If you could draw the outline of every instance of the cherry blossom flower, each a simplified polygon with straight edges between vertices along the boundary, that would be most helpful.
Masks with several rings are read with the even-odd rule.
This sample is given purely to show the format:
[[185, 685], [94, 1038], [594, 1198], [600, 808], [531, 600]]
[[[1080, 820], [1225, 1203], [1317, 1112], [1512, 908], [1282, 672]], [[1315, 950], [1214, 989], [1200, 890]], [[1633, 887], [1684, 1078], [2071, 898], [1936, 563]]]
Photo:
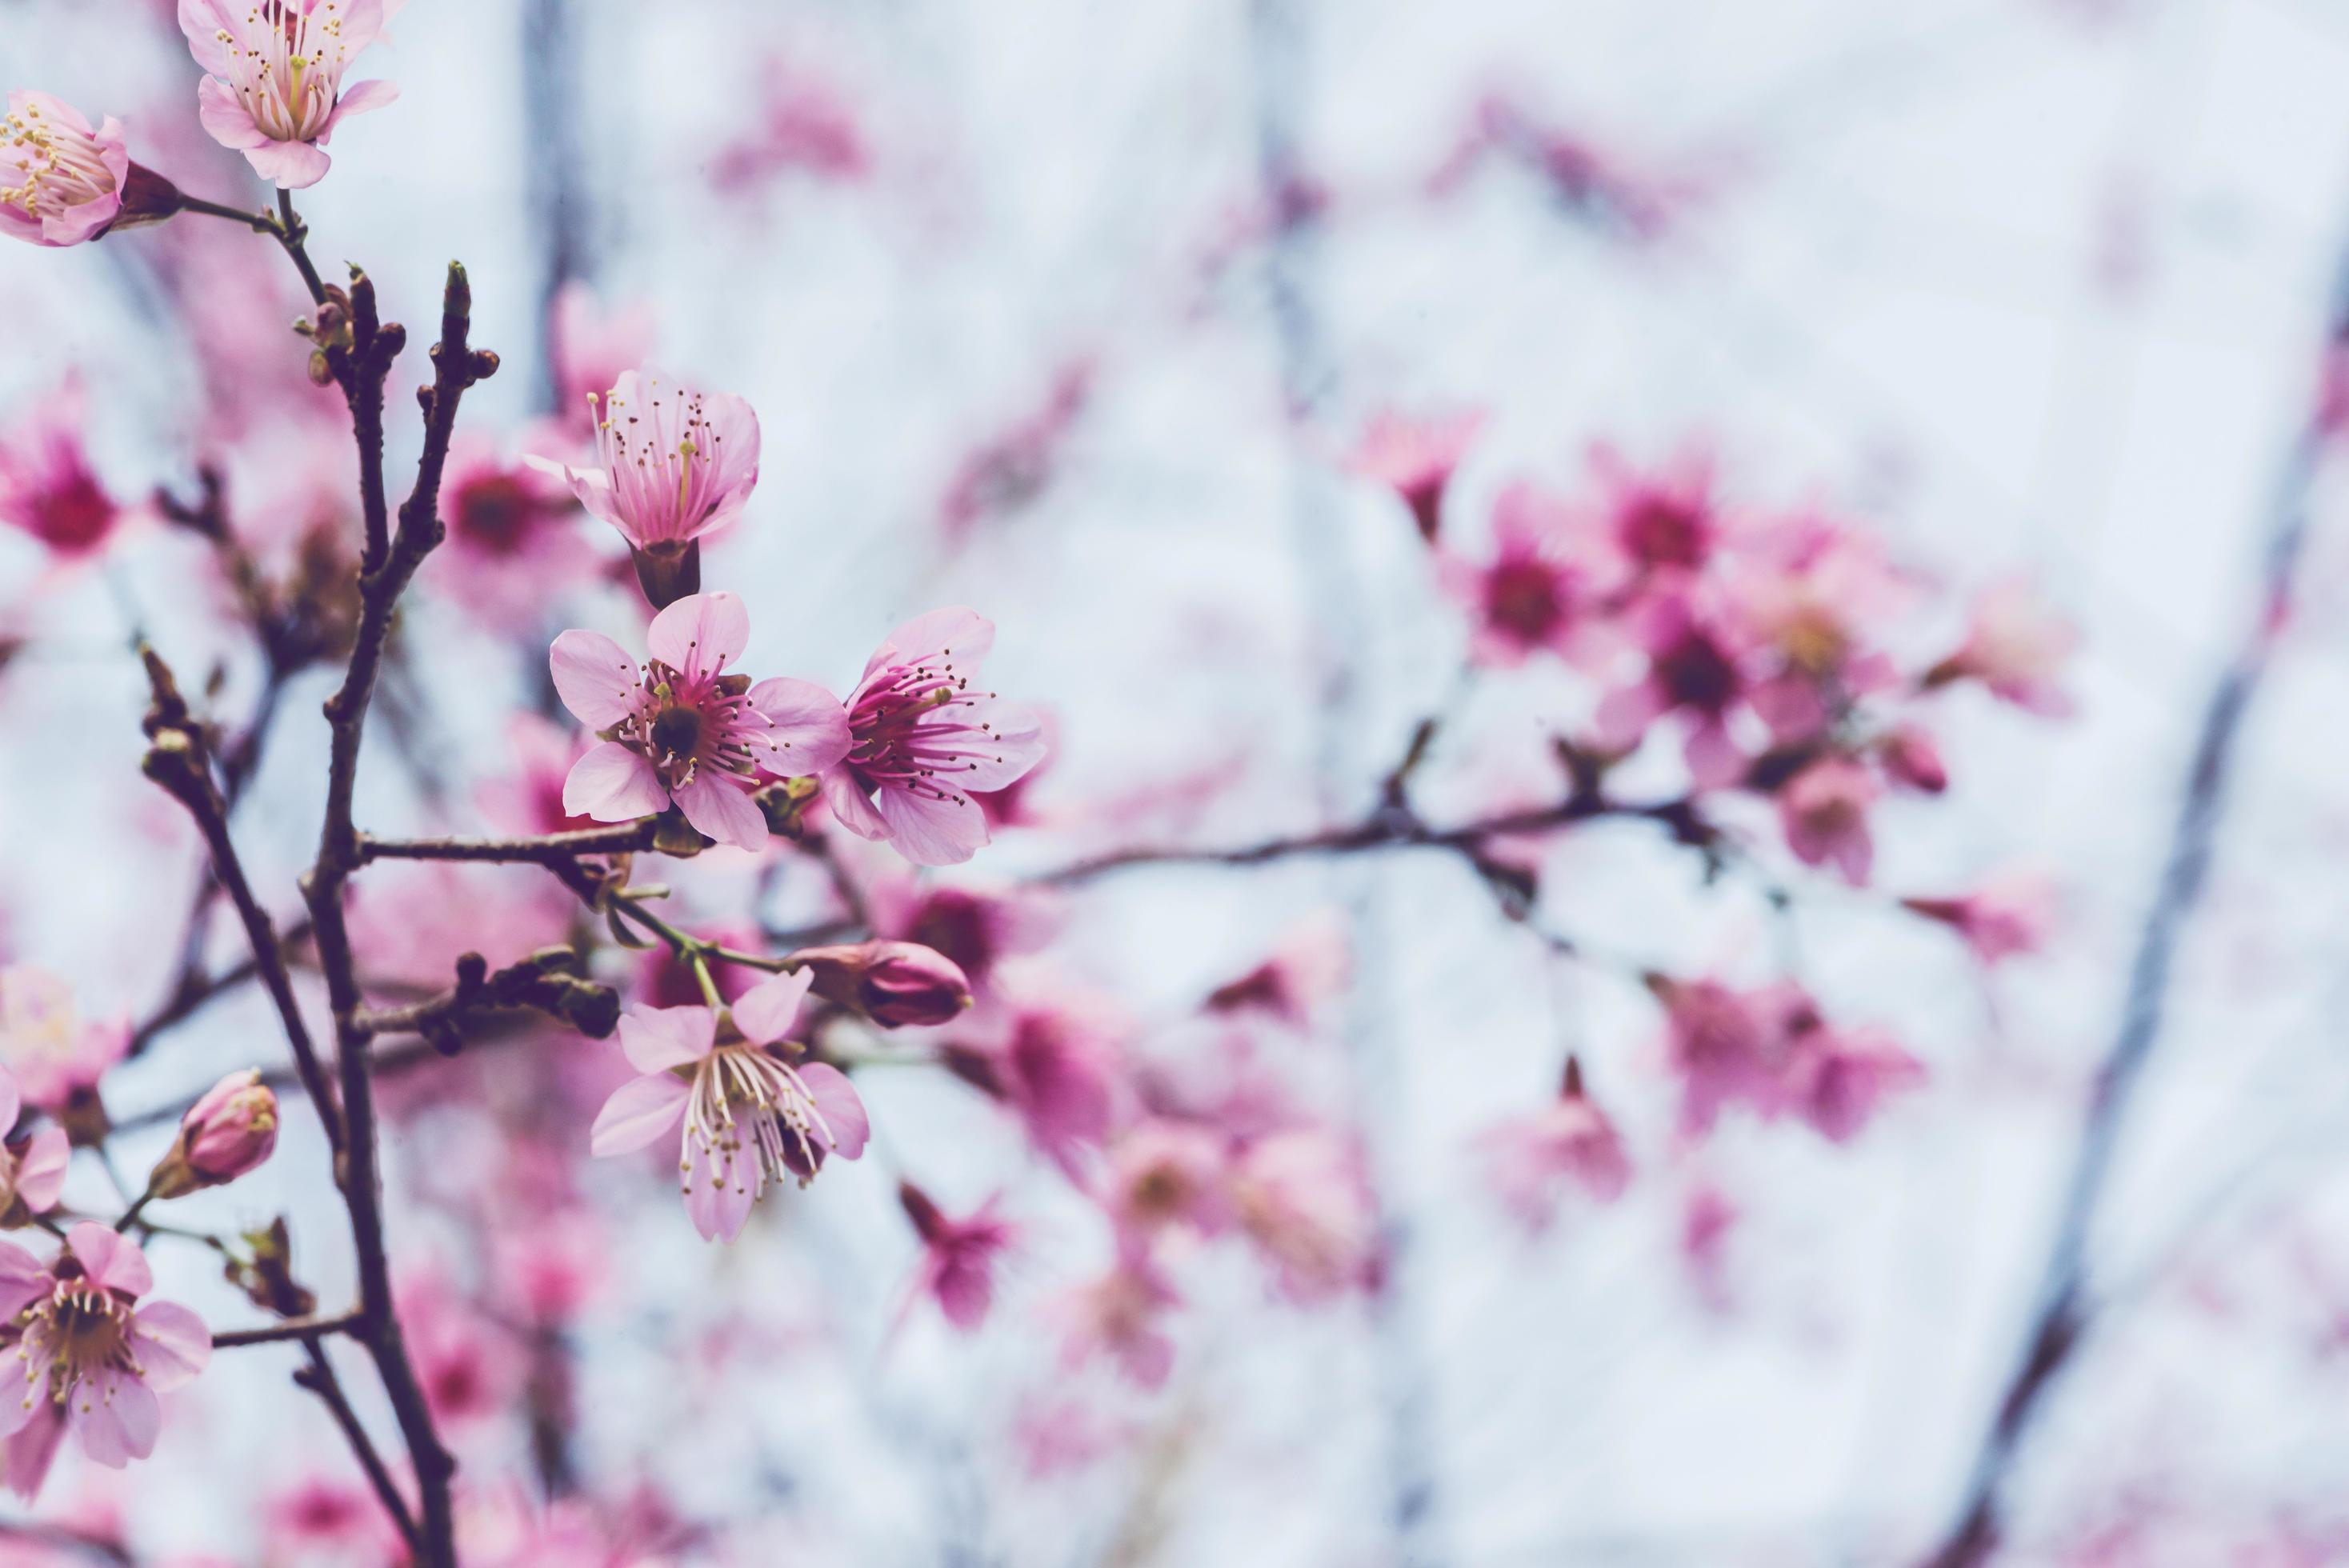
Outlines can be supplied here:
[[[68, 1138], [61, 1128], [50, 1124], [25, 1137], [10, 1137], [0, 1148], [0, 1228], [18, 1228], [57, 1207], [71, 1152]], [[20, 1091], [15, 1075], [0, 1068], [0, 1131], [15, 1128], [22, 1109]]]
[[1033, 1146], [1074, 1179], [1080, 1175], [1084, 1150], [1100, 1147], [1110, 1128], [1119, 1068], [1110, 1022], [1102, 1009], [1087, 1001], [1030, 996], [1011, 1004], [988, 1029], [955, 1041], [944, 1053], [948, 1068], [1007, 1103], [1019, 1114]]
[[178, 1138], [150, 1177], [150, 1190], [157, 1198], [171, 1198], [234, 1181], [264, 1162], [274, 1150], [279, 1119], [276, 1097], [256, 1069], [245, 1069], [225, 1076], [184, 1112]]
[[990, 839], [985, 816], [968, 792], [1000, 789], [1017, 780], [1041, 758], [1045, 748], [1038, 715], [969, 687], [994, 640], [994, 624], [970, 609], [955, 607], [932, 612], [899, 626], [873, 655], [848, 705], [851, 742], [845, 758], [824, 775], [825, 799], [843, 829], [863, 838], [887, 841], [917, 865], [948, 865], [966, 861]]
[[78, 382], [69, 377], [63, 387], [26, 411], [13, 438], [0, 441], [0, 521], [28, 533], [61, 560], [79, 560], [92, 555], [109, 539], [122, 512], [93, 471], [82, 438], [83, 399]]
[[634, 820], [676, 805], [694, 828], [719, 842], [755, 851], [767, 841], [766, 820], [750, 799], [759, 766], [787, 775], [814, 774], [835, 765], [850, 746], [850, 723], [832, 694], [808, 682], [776, 676], [751, 686], [745, 676], [724, 674], [749, 639], [748, 615], [735, 594], [720, 593], [681, 598], [657, 615], [647, 636], [651, 659], [642, 668], [610, 638], [591, 631], [570, 629], [554, 640], [550, 662], [556, 691], [572, 714], [605, 738], [571, 769], [564, 791], [564, 809], [606, 823]]
[[1493, 511], [1494, 556], [1480, 565], [1447, 554], [1439, 559], [1438, 571], [1448, 591], [1466, 607], [1471, 618], [1472, 655], [1481, 665], [1512, 668], [1536, 652], [1549, 651], [1574, 662], [1587, 662], [1608, 645], [1590, 605], [1593, 562], [1581, 555], [1566, 511], [1560, 502], [1527, 484], [1516, 483], [1503, 490]]
[[130, 1031], [126, 1020], [82, 1023], [77, 1015], [70, 988], [55, 975], [29, 965], [0, 970], [0, 1062], [12, 1071], [24, 1100], [49, 1114], [71, 1131], [78, 1128], [94, 1131], [104, 1120], [96, 1090], [102, 1075], [128, 1053]]
[[26, 1498], [37, 1490], [61, 1429], [70, 1429], [89, 1459], [114, 1470], [153, 1451], [161, 1413], [156, 1396], [191, 1381], [211, 1357], [211, 1336], [192, 1311], [165, 1301], [136, 1306], [154, 1284], [150, 1266], [137, 1244], [102, 1225], [86, 1221], [73, 1228], [58, 1258], [46, 1266], [18, 1246], [0, 1242], [0, 1310], [9, 1321], [6, 1332], [26, 1368], [26, 1394], [21, 1401], [0, 1400], [0, 1435], [9, 1438], [11, 1484]]
[[1299, 1030], [1309, 1027], [1318, 1010], [1340, 992], [1350, 965], [1346, 937], [1338, 923], [1319, 919], [1302, 927], [1281, 942], [1272, 955], [1248, 973], [1210, 993], [1205, 1005], [1209, 1011], [1226, 1015], [1257, 1010]]
[[1208, 1235], [1223, 1229], [1231, 1216], [1226, 1183], [1226, 1151], [1224, 1140], [1209, 1129], [1192, 1122], [1152, 1117], [1123, 1131], [1109, 1150], [1109, 1171], [1105, 1183], [1106, 1207], [1120, 1228], [1139, 1239], [1172, 1224], [1185, 1224]]
[[62, 247], [98, 238], [119, 217], [130, 166], [122, 122], [109, 115], [96, 129], [77, 109], [47, 93], [25, 88], [9, 94], [5, 122], [0, 122], [0, 232], [42, 246]]
[[2056, 895], [2053, 882], [2043, 874], [2028, 869], [2006, 872], [1989, 881], [1971, 893], [1951, 897], [1912, 897], [1902, 900], [1903, 906], [1919, 914], [1946, 924], [1958, 933], [1981, 963], [1987, 965], [2041, 949], [2054, 922]]
[[539, 456], [527, 460], [564, 479], [587, 511], [616, 528], [631, 546], [640, 583], [651, 603], [663, 607], [698, 591], [700, 538], [733, 521], [746, 506], [758, 480], [761, 439], [757, 417], [747, 401], [730, 394], [698, 392], [650, 369], [623, 372], [602, 397], [591, 394], [597, 467], [576, 468]]
[[1995, 696], [2029, 711], [2053, 717], [2067, 716], [2073, 705], [2058, 681], [2059, 671], [2079, 641], [2076, 629], [2045, 604], [2034, 586], [2023, 578], [2007, 578], [1991, 585], [1976, 599], [1969, 631], [1960, 649], [1926, 675], [1929, 687], [1965, 677], [1980, 681]]
[[1794, 1034], [1817, 1018], [1809, 995], [1789, 982], [1742, 993], [1710, 979], [1687, 983], [1652, 975], [1646, 983], [1666, 1008], [1666, 1056], [1683, 1081], [1682, 1130], [1692, 1134], [1710, 1130], [1723, 1105], [1743, 1101], [1766, 1116], [1778, 1114], [1785, 1099], [1785, 1078]]
[[996, 892], [970, 886], [922, 885], [909, 880], [878, 878], [867, 891], [876, 930], [882, 935], [917, 943], [940, 953], [958, 966], [978, 994], [988, 993], [1001, 962], [1035, 950], [1051, 938], [1059, 923], [1059, 913], [1047, 901], [1031, 892]]
[[396, 1293], [403, 1334], [425, 1400], [436, 1422], [447, 1429], [479, 1425], [511, 1407], [520, 1377], [520, 1362], [512, 1341], [461, 1297], [443, 1274], [422, 1269], [401, 1280]]
[[592, 572], [595, 557], [574, 523], [576, 504], [569, 490], [554, 476], [529, 463], [507, 463], [491, 438], [462, 430], [453, 438], [445, 470], [440, 513], [446, 525], [446, 541], [434, 558], [433, 581], [444, 593], [486, 622], [502, 624], [527, 618], [565, 586]]
[[398, 96], [396, 85], [380, 79], [360, 83], [344, 93], [341, 81], [353, 58], [380, 35], [385, 21], [405, 0], [178, 0], [178, 21], [199, 66], [208, 74], [198, 88], [203, 128], [224, 147], [242, 152], [258, 175], [285, 189], [305, 188], [323, 179], [332, 161], [323, 148], [342, 120], [388, 105]]
[[1554, 1218], [1560, 1189], [1569, 1181], [1580, 1184], [1597, 1202], [1611, 1202], [1622, 1195], [1631, 1171], [1620, 1139], [1610, 1120], [1585, 1092], [1578, 1061], [1569, 1057], [1561, 1094], [1534, 1115], [1503, 1123], [1487, 1133], [1491, 1178], [1506, 1209], [1529, 1231], [1544, 1231]]
[[1649, 670], [1639, 682], [1612, 691], [1601, 699], [1596, 715], [1597, 740], [1602, 749], [1626, 752], [1638, 745], [1651, 724], [1669, 714], [1685, 714], [1692, 723], [1684, 750], [1691, 775], [1699, 788], [1719, 788], [1737, 780], [1747, 762], [1729, 730], [1729, 719], [1745, 697], [1746, 677], [1726, 629], [1702, 620], [1686, 596], [1672, 593], [1650, 603], [1635, 620], [1638, 637], [1649, 655]]
[[1803, 1119], [1831, 1141], [1843, 1144], [1857, 1136], [1886, 1096], [1923, 1081], [1923, 1066], [1879, 1030], [1836, 1030], [1822, 1025], [1799, 1033], [1790, 1065], [1792, 1104]]
[[1388, 409], [1374, 414], [1347, 463], [1355, 473], [1392, 489], [1410, 511], [1423, 540], [1433, 545], [1440, 531], [1444, 499], [1454, 471], [1484, 425], [1483, 414], [1470, 413], [1419, 419]]
[[305, 1560], [309, 1554], [331, 1553], [336, 1561], [388, 1564], [398, 1562], [405, 1552], [398, 1530], [373, 1491], [362, 1481], [313, 1472], [269, 1497], [263, 1512], [274, 1562], [279, 1556]]
[[1065, 1358], [1074, 1365], [1098, 1353], [1111, 1356], [1127, 1377], [1145, 1389], [1162, 1387], [1173, 1367], [1174, 1344], [1162, 1326], [1166, 1315], [1180, 1300], [1171, 1283], [1145, 1253], [1126, 1248], [1108, 1273], [1074, 1292], [1065, 1305], [1071, 1323]]
[[1232, 1177], [1233, 1204], [1241, 1227], [1271, 1266], [1280, 1294], [1292, 1302], [1309, 1305], [1374, 1283], [1380, 1263], [1375, 1216], [1359, 1158], [1334, 1132], [1308, 1126], [1279, 1132], [1257, 1142], [1243, 1154]]
[[572, 730], [530, 712], [514, 714], [508, 726], [509, 745], [516, 764], [515, 773], [483, 783], [475, 795], [485, 816], [505, 830], [520, 835], [535, 836], [593, 829], [598, 825], [593, 818], [569, 811], [563, 803], [567, 775], [585, 751]]
[[1940, 794], [1948, 788], [1949, 776], [1937, 742], [1929, 732], [1913, 723], [1896, 726], [1878, 741], [1874, 754], [1889, 779], [1896, 784], [1922, 794]]
[[813, 977], [805, 971], [764, 982], [721, 1013], [700, 1007], [627, 1010], [619, 1026], [624, 1051], [640, 1075], [612, 1094], [590, 1132], [592, 1151], [598, 1156], [623, 1154], [652, 1145], [683, 1119], [681, 1172], [688, 1212], [704, 1239], [735, 1239], [769, 1181], [810, 1181], [830, 1154], [854, 1161], [868, 1137], [867, 1113], [849, 1079], [828, 1064], [792, 1061], [804, 1047], [781, 1046]]
[[999, 1215], [1000, 1198], [990, 1199], [973, 1213], [959, 1220], [948, 1218], [929, 1196], [911, 1181], [900, 1181], [899, 1201], [921, 1240], [925, 1251], [911, 1284], [910, 1301], [925, 1295], [936, 1300], [950, 1325], [964, 1331], [975, 1330], [984, 1321], [993, 1300], [996, 1266], [1016, 1241], [1016, 1229]]
[[1701, 454], [1691, 453], [1661, 471], [1637, 469], [1612, 449], [1602, 445], [1591, 453], [1592, 469], [1606, 493], [1602, 505], [1607, 538], [1634, 577], [1702, 571], [1713, 556], [1722, 531], [1712, 497], [1712, 463]]
[[1866, 814], [1882, 791], [1875, 776], [1862, 766], [1845, 758], [1826, 757], [1809, 765], [1785, 785], [1778, 795], [1782, 823], [1789, 848], [1806, 865], [1833, 864], [1851, 885], [1864, 885], [1869, 875], [1873, 849]]
[[957, 966], [940, 954], [914, 943], [875, 941], [854, 944], [802, 949], [791, 956], [812, 972], [815, 993], [828, 1000], [854, 1009], [884, 1028], [950, 1023], [973, 1003], [969, 983]]

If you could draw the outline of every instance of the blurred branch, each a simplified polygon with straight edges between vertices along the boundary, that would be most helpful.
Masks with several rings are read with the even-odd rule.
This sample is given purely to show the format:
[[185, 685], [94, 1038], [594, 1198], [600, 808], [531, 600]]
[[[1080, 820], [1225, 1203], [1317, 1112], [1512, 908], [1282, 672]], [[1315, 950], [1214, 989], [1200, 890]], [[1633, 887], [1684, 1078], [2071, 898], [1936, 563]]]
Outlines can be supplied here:
[[650, 851], [654, 844], [657, 819], [646, 818], [626, 825], [533, 837], [496, 839], [440, 838], [401, 840], [358, 834], [357, 850], [359, 864], [381, 859], [503, 862], [533, 862], [549, 865], [583, 855], [616, 854]]
[[[2091, 1236], [2106, 1195], [2115, 1155], [2163, 1028], [2175, 960], [2204, 892], [2244, 724], [2269, 665], [2278, 630], [2284, 624], [2308, 527], [2312, 493], [2331, 435], [2321, 405], [2297, 437], [2275, 488], [2262, 544], [2259, 595], [2239, 645], [2205, 706], [2155, 899], [2140, 930], [2116, 1034], [2093, 1079], [2077, 1152], [2057, 1202], [2057, 1222], [2023, 1347], [1979, 1447], [1954, 1526], [1929, 1560], [1933, 1568], [1976, 1568], [1999, 1543], [2004, 1486], [2023, 1437], [2041, 1405], [2073, 1360], [2094, 1315], [2084, 1294]], [[2328, 346], [2336, 354], [2349, 349], [2349, 254], [2344, 254], [2336, 279]]]

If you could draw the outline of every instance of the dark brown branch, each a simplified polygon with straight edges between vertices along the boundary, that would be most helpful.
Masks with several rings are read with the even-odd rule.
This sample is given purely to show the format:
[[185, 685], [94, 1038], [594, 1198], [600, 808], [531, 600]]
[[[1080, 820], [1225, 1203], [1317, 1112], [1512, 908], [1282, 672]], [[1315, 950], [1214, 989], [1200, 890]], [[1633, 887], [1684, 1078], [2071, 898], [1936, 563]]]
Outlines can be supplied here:
[[167, 665], [150, 649], [143, 650], [153, 701], [144, 726], [151, 742], [143, 764], [144, 773], [187, 808], [210, 848], [213, 872], [228, 894], [245, 928], [258, 972], [279, 1014], [304, 1088], [316, 1105], [330, 1144], [339, 1153], [343, 1146], [343, 1130], [336, 1101], [295, 995], [278, 934], [251, 888], [228, 833], [224, 800], [214, 784], [202, 729], [191, 717]]
[[[338, 1169], [357, 1254], [361, 1321], [355, 1331], [370, 1350], [414, 1465], [419, 1494], [419, 1553], [429, 1568], [455, 1568], [454, 1524], [450, 1484], [456, 1462], [440, 1441], [407, 1350], [393, 1300], [385, 1227], [368, 1040], [343, 905], [344, 888], [361, 859], [351, 810], [366, 721], [399, 596], [444, 531], [438, 513], [441, 479], [462, 393], [497, 369], [496, 356], [470, 347], [471, 288], [461, 265], [450, 265], [432, 384], [419, 391], [426, 436], [415, 481], [381, 558], [361, 571], [359, 619], [346, 677], [324, 707], [330, 727], [327, 798], [316, 864], [302, 881], [336, 1026], [338, 1068], [347, 1143]], [[336, 377], [362, 374], [386, 378], [400, 335], [393, 325], [376, 324], [367, 279], [355, 273], [347, 340], [338, 337], [320, 347]], [[381, 450], [368, 446], [360, 430], [364, 490], [380, 486]]]
[[212, 1347], [217, 1350], [286, 1342], [315, 1340], [323, 1336], [354, 1331], [362, 1320], [361, 1315], [355, 1311], [326, 1316], [316, 1315], [296, 1318], [264, 1327], [216, 1333], [212, 1337]]
[[293, 1374], [295, 1384], [315, 1394], [326, 1404], [387, 1511], [412, 1553], [421, 1555], [426, 1548], [413, 1512], [387, 1466], [348, 1402], [319, 1336], [313, 1335], [303, 1339], [310, 1364]]
[[496, 839], [437, 838], [399, 840], [361, 834], [357, 844], [360, 864], [379, 859], [550, 863], [585, 855], [630, 853], [649, 851], [653, 846], [657, 820], [648, 818], [633, 823], [535, 837]]
[[585, 978], [581, 955], [568, 947], [554, 947], [492, 974], [481, 954], [468, 953], [458, 959], [456, 986], [438, 996], [405, 1007], [361, 1012], [355, 1026], [369, 1037], [406, 1032], [420, 1036], [444, 1055], [454, 1055], [462, 1047], [461, 1025], [481, 1014], [534, 1009], [594, 1038], [609, 1037], [618, 1021], [619, 997], [615, 990]]

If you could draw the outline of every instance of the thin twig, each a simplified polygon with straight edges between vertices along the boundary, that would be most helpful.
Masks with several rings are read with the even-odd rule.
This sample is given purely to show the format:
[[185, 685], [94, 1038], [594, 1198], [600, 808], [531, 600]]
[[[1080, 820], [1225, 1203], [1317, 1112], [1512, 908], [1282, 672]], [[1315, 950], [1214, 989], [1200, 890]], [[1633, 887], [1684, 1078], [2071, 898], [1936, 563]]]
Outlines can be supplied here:
[[390, 839], [360, 834], [357, 851], [360, 864], [379, 859], [546, 863], [584, 855], [630, 853], [651, 849], [657, 820], [648, 818], [629, 824], [540, 836], [497, 839], [440, 838], [430, 839]]
[[215, 1333], [211, 1339], [215, 1350], [286, 1342], [314, 1340], [326, 1336], [354, 1332], [363, 1320], [363, 1315], [356, 1310], [330, 1315], [313, 1315], [291, 1319], [266, 1327]]
[[387, 1511], [412, 1553], [422, 1555], [426, 1546], [413, 1513], [382, 1458], [348, 1402], [318, 1335], [303, 1338], [310, 1364], [293, 1374], [297, 1385], [316, 1395], [326, 1406]]

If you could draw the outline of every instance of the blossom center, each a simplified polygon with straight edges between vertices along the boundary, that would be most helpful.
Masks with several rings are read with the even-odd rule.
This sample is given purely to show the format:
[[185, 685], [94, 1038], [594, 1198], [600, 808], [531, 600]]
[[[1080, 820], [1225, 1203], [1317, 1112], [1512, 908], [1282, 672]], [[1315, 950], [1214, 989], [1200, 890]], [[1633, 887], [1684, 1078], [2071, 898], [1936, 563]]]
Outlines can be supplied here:
[[110, 193], [117, 186], [94, 139], [50, 122], [37, 104], [27, 103], [21, 113], [10, 112], [0, 125], [0, 142], [14, 157], [0, 157], [0, 170], [12, 166], [21, 178], [16, 185], [0, 185], [0, 205], [17, 207], [29, 216], [47, 216]]
[[[805, 1185], [833, 1142], [832, 1131], [799, 1075], [786, 1063], [757, 1045], [739, 1041], [719, 1045], [696, 1065], [686, 1119], [686, 1155], [681, 1167], [688, 1195], [697, 1178], [696, 1149], [713, 1181], [761, 1194], [767, 1183], [794, 1179]], [[746, 1164], [741, 1159], [746, 1131], [755, 1159]]]

